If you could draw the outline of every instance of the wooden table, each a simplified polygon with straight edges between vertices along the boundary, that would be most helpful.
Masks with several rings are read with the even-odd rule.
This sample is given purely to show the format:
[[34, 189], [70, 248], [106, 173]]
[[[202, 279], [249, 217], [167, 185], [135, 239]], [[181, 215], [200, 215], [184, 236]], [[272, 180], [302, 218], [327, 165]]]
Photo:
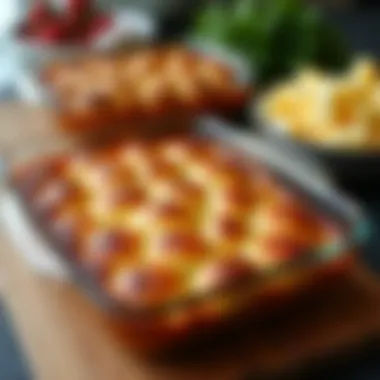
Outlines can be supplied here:
[[[37, 380], [182, 380], [236, 380], [249, 373], [264, 373], [289, 369], [345, 347], [352, 347], [380, 334], [380, 283], [359, 265], [338, 293], [317, 304], [310, 310], [306, 310], [296, 319], [276, 328], [270, 336], [258, 336], [233, 350], [205, 359], [187, 363], [167, 364], [148, 363], [127, 354], [113, 339], [107, 329], [102, 314], [69, 284], [38, 276], [28, 267], [11, 245], [3, 237], [0, 252], [0, 286], [5, 303], [13, 318], [18, 334]], [[44, 134], [49, 125], [49, 118], [39, 110], [28, 110], [20, 106], [10, 104], [0, 107], [0, 143], [15, 141], [28, 135], [34, 130]]]

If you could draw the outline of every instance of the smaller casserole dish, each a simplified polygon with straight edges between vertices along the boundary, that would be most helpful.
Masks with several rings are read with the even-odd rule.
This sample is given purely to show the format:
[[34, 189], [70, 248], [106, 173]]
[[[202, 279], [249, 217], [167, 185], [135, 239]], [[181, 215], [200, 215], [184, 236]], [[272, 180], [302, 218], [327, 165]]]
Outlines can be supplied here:
[[[62, 126], [73, 133], [94, 133], [98, 131], [106, 131], [118, 127], [125, 132], [141, 132], [142, 125], [170, 124], [169, 120], [185, 120], [189, 117], [205, 113], [233, 114], [239, 112], [245, 105], [249, 95], [249, 83], [237, 68], [222, 59], [206, 54], [199, 49], [180, 46], [142, 47], [126, 52], [110, 55], [102, 55], [86, 57], [47, 64], [38, 75], [39, 80], [44, 89], [46, 97], [52, 99], [54, 109]], [[135, 127], [126, 128], [129, 123]]]
[[378, 68], [376, 63], [369, 59], [360, 59], [354, 63], [349, 71], [343, 74], [332, 74], [312, 69], [307, 69], [298, 73], [288, 80], [268, 90], [259, 100], [253, 111], [256, 123], [262, 132], [283, 142], [294, 145], [318, 157], [341, 178], [345, 179], [350, 178], [364, 179], [371, 178], [378, 173], [380, 138], [380, 77]]
[[[8, 158], [10, 173], [9, 189], [36, 230], [54, 250], [83, 289], [91, 294], [109, 316], [112, 326], [123, 341], [137, 352], [152, 355], [170, 352], [208, 335], [235, 326], [255, 315], [265, 313], [327, 280], [345, 273], [352, 263], [352, 252], [363, 242], [366, 225], [358, 209], [331, 190], [311, 189], [279, 171], [275, 164], [266, 166], [267, 157], [260, 154], [260, 149], [252, 151], [234, 142], [228, 143], [205, 122], [197, 127], [203, 132], [197, 135], [125, 142], [104, 147], [65, 150], [49, 145], [50, 152], [42, 153], [41, 146], [31, 148], [30, 144]], [[203, 136], [206, 131], [212, 134], [213, 138]]]

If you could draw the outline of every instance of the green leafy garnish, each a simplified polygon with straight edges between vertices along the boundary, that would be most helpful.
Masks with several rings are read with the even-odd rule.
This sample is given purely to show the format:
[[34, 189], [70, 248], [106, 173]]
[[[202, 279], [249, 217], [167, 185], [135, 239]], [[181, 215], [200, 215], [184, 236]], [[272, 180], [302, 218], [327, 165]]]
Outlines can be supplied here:
[[201, 12], [197, 20], [195, 31], [195, 36], [232, 49], [245, 57], [251, 65], [259, 83], [264, 84], [280, 78], [301, 66], [309, 64], [329, 69], [339, 69], [346, 66], [349, 56], [349, 52], [343, 39], [338, 31], [326, 21], [318, 9], [304, 4], [303, 0], [238, 0], [230, 4], [213, 3]]

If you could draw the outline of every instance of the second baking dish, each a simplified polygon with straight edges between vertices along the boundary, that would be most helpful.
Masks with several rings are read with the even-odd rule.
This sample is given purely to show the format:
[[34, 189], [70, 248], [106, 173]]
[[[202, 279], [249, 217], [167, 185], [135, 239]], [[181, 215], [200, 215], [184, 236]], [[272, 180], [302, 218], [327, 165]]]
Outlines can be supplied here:
[[270, 155], [255, 147], [254, 139], [248, 146], [228, 141], [208, 122], [198, 124], [198, 132], [190, 137], [173, 137], [152, 141], [131, 141], [93, 150], [66, 149], [48, 142], [45, 150], [41, 145], [31, 146], [30, 142], [8, 156], [9, 186], [25, 215], [65, 264], [84, 290], [90, 293], [110, 317], [112, 326], [128, 345], [142, 352], [157, 353], [179, 347], [194, 339], [234, 323], [237, 317], [253, 315], [266, 309], [267, 301], [275, 299], [278, 304], [338, 271], [343, 271], [351, 264], [353, 250], [362, 244], [366, 225], [358, 209], [327, 186], [317, 188], [298, 180]]
[[[156, 129], [150, 125], [169, 124], [173, 120], [183, 120], [195, 115], [210, 113], [233, 114], [241, 111], [250, 95], [248, 76], [243, 63], [239, 60], [230, 58], [229, 54], [222, 54], [214, 48], [212, 54], [196, 45], [184, 44], [173, 46], [142, 46], [113, 54], [85, 56], [53, 62], [48, 62], [32, 72], [34, 86], [40, 89], [40, 100], [52, 109], [57, 116], [60, 125], [72, 133], [91, 134], [101, 131], [111, 131], [118, 127], [126, 133], [138, 131], [141, 135], [143, 128], [148, 125], [148, 129]], [[133, 128], [125, 128], [128, 123], [138, 125]]]

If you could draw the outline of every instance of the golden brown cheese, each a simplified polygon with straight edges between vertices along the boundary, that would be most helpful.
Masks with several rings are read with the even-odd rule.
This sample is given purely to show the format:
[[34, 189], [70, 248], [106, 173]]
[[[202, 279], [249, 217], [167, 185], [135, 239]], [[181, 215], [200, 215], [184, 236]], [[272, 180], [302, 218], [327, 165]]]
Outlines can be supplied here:
[[129, 142], [110, 148], [46, 159], [22, 167], [15, 174], [16, 183], [33, 211], [41, 218], [43, 227], [57, 240], [66, 245], [79, 263], [96, 276], [106, 290], [114, 297], [128, 304], [149, 307], [186, 295], [220, 289], [230, 285], [240, 278], [259, 275], [262, 271], [298, 257], [309, 249], [319, 247], [333, 238], [331, 222], [323, 219], [298, 197], [285, 189], [261, 167], [244, 165], [242, 160], [213, 143], [187, 139], [176, 139], [156, 142]]
[[260, 102], [258, 112], [260, 117], [264, 119], [268, 128], [274, 128], [275, 132], [279, 132], [309, 143], [335, 149], [378, 149], [380, 142], [380, 124], [379, 91], [380, 80], [378, 64], [374, 59], [361, 59], [355, 61], [349, 70], [338, 75], [309, 69], [299, 72], [296, 76], [271, 88]]
[[240, 110], [248, 96], [248, 85], [240, 83], [232, 69], [219, 62], [215, 61], [200, 54], [180, 47], [164, 47], [166, 48], [145, 49], [116, 56], [98, 58], [94, 57], [48, 67], [43, 76], [47, 85], [51, 90], [63, 115], [79, 123], [70, 127], [91, 130], [97, 127], [108, 127], [110, 123], [154, 119], [161, 115], [207, 111], [215, 111]]

